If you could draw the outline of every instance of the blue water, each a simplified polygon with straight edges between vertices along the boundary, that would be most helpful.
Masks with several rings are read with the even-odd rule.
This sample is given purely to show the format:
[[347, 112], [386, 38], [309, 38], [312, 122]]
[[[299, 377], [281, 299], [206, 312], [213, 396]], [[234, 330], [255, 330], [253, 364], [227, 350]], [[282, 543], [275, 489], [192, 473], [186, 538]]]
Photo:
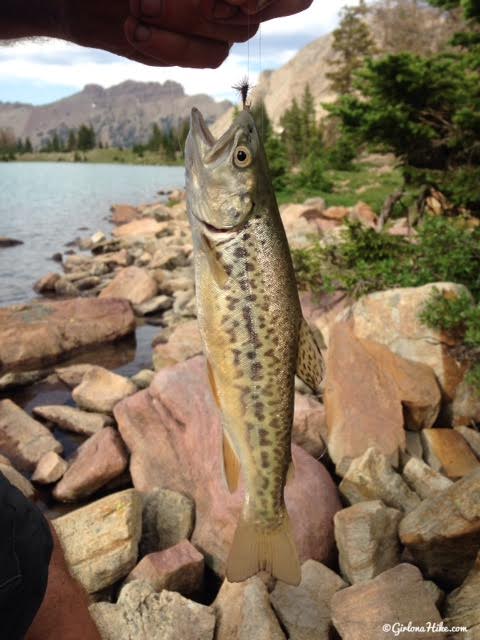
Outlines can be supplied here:
[[184, 183], [184, 167], [134, 166], [113, 164], [19, 163], [0, 163], [0, 235], [22, 240], [25, 244], [14, 247], [0, 249], [0, 306], [27, 301], [35, 296], [32, 286], [39, 277], [50, 271], [58, 270], [58, 265], [50, 259], [53, 254], [67, 250], [66, 244], [80, 236], [85, 237], [99, 230], [107, 232], [112, 228], [108, 220], [110, 205], [117, 203], [137, 205], [159, 199], [157, 192], [163, 189], [182, 187]]

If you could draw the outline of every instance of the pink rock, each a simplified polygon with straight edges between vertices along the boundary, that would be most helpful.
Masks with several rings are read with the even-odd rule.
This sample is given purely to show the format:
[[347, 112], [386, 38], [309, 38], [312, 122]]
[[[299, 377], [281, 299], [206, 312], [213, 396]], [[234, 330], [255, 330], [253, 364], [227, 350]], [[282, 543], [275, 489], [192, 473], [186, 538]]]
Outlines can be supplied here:
[[126, 204], [114, 204], [110, 209], [112, 213], [111, 220], [115, 225], [121, 225], [132, 222], [134, 220], [139, 218], [140, 214], [136, 207]]
[[158, 287], [157, 283], [147, 270], [134, 266], [130, 266], [120, 270], [111, 282], [104, 288], [100, 294], [99, 298], [124, 298], [128, 300], [133, 304], [140, 304], [154, 297], [157, 293]]
[[352, 208], [349, 216], [351, 220], [356, 220], [360, 222], [365, 226], [370, 228], [375, 229], [377, 225], [377, 216], [370, 206], [364, 202], [360, 201]]
[[58, 302], [44, 302], [13, 306], [0, 309], [0, 374], [17, 368], [34, 369], [54, 363], [69, 353], [80, 348], [111, 342], [131, 333], [135, 327], [134, 313], [126, 300], [110, 299], [76, 298]]
[[165, 550], [149, 554], [142, 559], [127, 577], [126, 582], [138, 579], [146, 581], [151, 584], [155, 591], [159, 592], [165, 589], [178, 592], [186, 595], [200, 589], [202, 584], [204, 565], [204, 558], [188, 540], [185, 540]]
[[[135, 488], [145, 493], [159, 486], [191, 495], [196, 503], [196, 524], [192, 541], [204, 554], [216, 572], [222, 574], [243, 500], [242, 487], [232, 496], [229, 492], [224, 477], [222, 453], [220, 416], [209, 389], [204, 358], [199, 356], [160, 371], [155, 377], [149, 389], [136, 394], [116, 405], [115, 412], [121, 434], [131, 453], [130, 469]], [[324, 562], [331, 561], [334, 549], [333, 516], [340, 507], [337, 490], [325, 467], [296, 445], [292, 447], [295, 473], [285, 492], [287, 507], [292, 519], [297, 546], [302, 560], [311, 558]]]
[[325, 408], [319, 401], [312, 396], [296, 393], [295, 396], [295, 407], [293, 433], [293, 441], [298, 445], [302, 447], [311, 455], [317, 459], [324, 453], [326, 446], [325, 442], [327, 438], [327, 429], [325, 413]]
[[56, 499], [66, 502], [75, 501], [90, 495], [98, 489], [120, 475], [126, 468], [128, 464], [128, 457], [121, 439], [117, 432], [111, 427], [106, 427], [90, 438], [78, 449], [74, 458], [63, 477], [54, 489], [53, 494]]
[[126, 224], [123, 224], [115, 229], [112, 234], [115, 238], [123, 238], [135, 236], [151, 236], [165, 231], [169, 224], [165, 222], [160, 223], [151, 218], [143, 218], [138, 220], [134, 220]]

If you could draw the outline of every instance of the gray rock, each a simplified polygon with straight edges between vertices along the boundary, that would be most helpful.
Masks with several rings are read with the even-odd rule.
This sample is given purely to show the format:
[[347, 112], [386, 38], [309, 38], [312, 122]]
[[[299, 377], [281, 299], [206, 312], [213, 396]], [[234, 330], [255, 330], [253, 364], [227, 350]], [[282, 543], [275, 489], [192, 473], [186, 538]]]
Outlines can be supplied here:
[[468, 631], [456, 633], [453, 637], [454, 640], [480, 640], [480, 553], [479, 553], [471, 570], [462, 585], [448, 596], [445, 609], [445, 626], [452, 627], [462, 626], [467, 627]]
[[155, 371], [148, 369], [143, 369], [133, 376], [131, 377], [131, 381], [135, 384], [138, 389], [144, 389], [149, 387], [155, 375]]
[[70, 388], [74, 388], [80, 384], [85, 374], [92, 369], [95, 365], [85, 364], [80, 364], [76, 365], [72, 365], [65, 367], [60, 367], [55, 369], [55, 372], [60, 380]]
[[477, 457], [480, 459], [480, 432], [473, 428], [463, 426], [459, 426], [454, 429], [461, 434]]
[[411, 458], [404, 467], [402, 474], [408, 485], [423, 499], [427, 498], [449, 487], [453, 484], [448, 478], [433, 469], [423, 461], [417, 458]]
[[216, 634], [216, 640], [285, 640], [285, 636], [274, 613], [271, 608], [267, 588], [259, 576], [255, 576], [241, 583], [231, 583], [225, 580], [213, 605], [218, 618]]
[[425, 576], [433, 579], [442, 586], [455, 587], [460, 585], [468, 573], [476, 557], [480, 543], [480, 469], [456, 482], [447, 489], [426, 499], [415, 509], [406, 515], [400, 524], [399, 531], [401, 542], [406, 546]]
[[2, 391], [17, 387], [26, 386], [33, 384], [48, 376], [48, 371], [42, 370], [35, 370], [37, 371], [15, 372], [9, 372], [0, 377], [0, 391]]
[[140, 544], [140, 555], [142, 556], [171, 547], [186, 539], [190, 538], [193, 532], [195, 516], [195, 505], [192, 499], [180, 493], [166, 489], [158, 489], [145, 495], [142, 515], [143, 525], [142, 536]]
[[371, 500], [381, 500], [388, 506], [408, 512], [418, 506], [420, 502], [419, 498], [407, 485], [402, 478], [393, 468], [385, 455], [370, 447], [362, 456], [352, 461], [339, 487], [341, 493], [351, 504]]
[[0, 461], [0, 473], [6, 477], [8, 481], [23, 493], [27, 498], [32, 499], [35, 494], [35, 490], [32, 484], [20, 473], [12, 466], [9, 464], [4, 464]]
[[397, 565], [400, 561], [400, 546], [398, 538], [398, 526], [403, 514], [399, 510], [385, 507], [381, 501], [362, 502], [337, 512], [334, 518], [335, 530], [335, 538], [339, 552], [339, 562], [342, 575], [352, 584], [372, 579], [384, 571]]
[[[395, 627], [408, 626], [426, 627], [428, 622], [440, 624], [441, 616], [436, 608], [429, 590], [425, 585], [420, 571], [412, 565], [400, 564], [369, 581], [360, 583], [339, 591], [333, 595], [331, 606], [334, 624], [341, 637], [347, 640], [392, 640], [399, 637]], [[420, 640], [426, 636], [438, 640], [445, 640], [445, 633], [404, 632], [400, 635], [416, 640]], [[385, 624], [391, 625], [387, 631], [384, 627]]]
[[161, 311], [164, 311], [171, 308], [173, 304], [173, 301], [171, 297], [165, 295], [161, 295], [153, 298], [141, 304], [133, 306], [134, 310], [136, 314], [142, 316]]
[[302, 566], [302, 580], [297, 588], [278, 581], [271, 595], [271, 602], [280, 620], [288, 632], [290, 640], [327, 640], [331, 639], [332, 628], [330, 604], [333, 594], [347, 585], [339, 576], [322, 564], [312, 560], [308, 560]]
[[157, 594], [151, 586], [144, 582], [136, 580], [126, 585], [122, 590], [117, 604], [103, 603], [95, 603], [90, 606], [90, 612], [98, 628], [103, 640], [213, 640], [215, 626], [215, 616], [211, 608], [193, 602], [176, 593], [165, 590]]
[[9, 399], [0, 400], [0, 452], [6, 455], [22, 470], [33, 470], [43, 455], [49, 451], [62, 452], [63, 446], [52, 435], [49, 430], [40, 423], [32, 418], [24, 411]]
[[48, 484], [56, 482], [63, 476], [68, 466], [67, 462], [56, 453], [54, 452], [48, 452], [42, 456], [32, 476], [32, 481], [42, 484]]
[[140, 494], [134, 488], [108, 496], [52, 521], [63, 547], [68, 564], [73, 575], [89, 593], [94, 593], [110, 586], [128, 574], [135, 565], [137, 559], [138, 545], [141, 533], [141, 514], [142, 502]]
[[103, 414], [84, 411], [64, 405], [48, 405], [44, 406], [36, 407], [33, 410], [34, 415], [55, 424], [63, 429], [84, 435], [91, 436], [98, 432], [108, 425], [112, 424], [113, 420], [110, 416]]

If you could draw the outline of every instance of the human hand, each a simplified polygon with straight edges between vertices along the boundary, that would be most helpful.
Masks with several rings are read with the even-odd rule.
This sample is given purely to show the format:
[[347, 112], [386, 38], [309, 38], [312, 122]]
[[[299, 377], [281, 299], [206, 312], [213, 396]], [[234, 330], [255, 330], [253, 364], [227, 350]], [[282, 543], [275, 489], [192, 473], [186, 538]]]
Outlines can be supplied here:
[[63, 26], [60, 34], [53, 34], [81, 45], [105, 50], [148, 65], [159, 66], [179, 66], [201, 68], [214, 68], [219, 66], [227, 56], [232, 43], [243, 41], [254, 35], [258, 27], [258, 21], [254, 20], [249, 24], [232, 24], [228, 22], [229, 16], [238, 15], [238, 9], [227, 6], [219, 19], [205, 11], [205, 0], [89, 0], [59, 0], [61, 7], [61, 22]]
[[[260, 22], [297, 13], [306, 9], [312, 4], [313, 0], [221, 0], [223, 1], [215, 3], [219, 6], [234, 7], [240, 10], [241, 14], [237, 13], [237, 16], [229, 16], [231, 19], [231, 24], [248, 24], [248, 21], [254, 19]], [[225, 13], [228, 9], [222, 9]]]

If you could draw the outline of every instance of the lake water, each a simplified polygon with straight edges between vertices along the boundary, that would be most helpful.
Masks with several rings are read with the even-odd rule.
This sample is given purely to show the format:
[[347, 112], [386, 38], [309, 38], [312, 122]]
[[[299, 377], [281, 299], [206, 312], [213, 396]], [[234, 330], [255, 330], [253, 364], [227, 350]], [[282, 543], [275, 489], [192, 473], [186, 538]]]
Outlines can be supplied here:
[[58, 265], [50, 259], [53, 254], [67, 250], [66, 244], [80, 236], [88, 236], [98, 230], [109, 231], [112, 225], [107, 221], [111, 204], [120, 203], [136, 205], [157, 200], [159, 190], [184, 186], [184, 167], [139, 166], [79, 163], [16, 163], [0, 163], [0, 236], [7, 236], [24, 241], [23, 245], [0, 249], [0, 307], [29, 300], [35, 296], [32, 286], [39, 277], [50, 271], [58, 270]]

